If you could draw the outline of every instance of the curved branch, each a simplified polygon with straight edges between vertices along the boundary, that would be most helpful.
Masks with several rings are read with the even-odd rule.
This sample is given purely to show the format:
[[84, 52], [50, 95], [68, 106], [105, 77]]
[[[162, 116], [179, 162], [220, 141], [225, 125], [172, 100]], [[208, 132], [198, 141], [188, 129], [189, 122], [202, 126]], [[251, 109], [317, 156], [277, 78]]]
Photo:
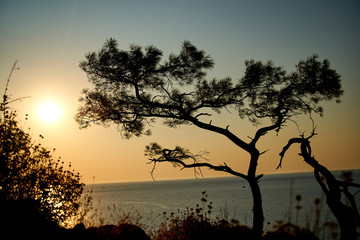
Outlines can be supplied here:
[[348, 182], [337, 180], [337, 183], [342, 186], [345, 187], [355, 187], [360, 188], [360, 184], [351, 182]]
[[[309, 139], [316, 135], [315, 130], [315, 128], [314, 128], [311, 134], [306, 139], [302, 134], [300, 138], [294, 138], [290, 139], [286, 145], [284, 146], [282, 150], [279, 154], [281, 158], [280, 159], [279, 164], [276, 169], [281, 168], [282, 163], [284, 156], [287, 151], [291, 146], [292, 144], [299, 143], [299, 144], [305, 142], [303, 141], [307, 141], [307, 143]], [[309, 157], [311, 154], [311, 148], [307, 149], [310, 150]], [[307, 144], [305, 144], [309, 146], [311, 145]]]
[[196, 126], [203, 129], [218, 133], [226, 137], [236, 145], [241, 148], [248, 152], [248, 153], [252, 152], [253, 148], [247, 143], [239, 138], [226, 128], [222, 128], [217, 126], [205, 123], [200, 121], [196, 118], [191, 116], [187, 116], [186, 120], [187, 120], [192, 123]]
[[224, 165], [215, 166], [211, 164], [207, 163], [198, 163], [198, 162], [190, 164], [186, 164], [186, 163], [178, 159], [168, 159], [164, 160], [156, 159], [150, 159], [151, 163], [157, 164], [155, 163], [160, 162], [167, 162], [179, 164], [182, 166], [182, 169], [187, 168], [199, 168], [206, 167], [213, 170], [217, 171], [221, 171], [226, 172], [235, 176], [241, 177], [242, 178], [246, 180], [248, 179], [247, 175], [237, 172], [233, 170], [228, 166], [226, 164]]
[[279, 154], [280, 155], [280, 159], [279, 164], [276, 169], [278, 169], [282, 167], [282, 163], [284, 156], [287, 151], [291, 146], [292, 144], [297, 143], [301, 143], [302, 139], [303, 138], [293, 138], [288, 141], [287, 145], [284, 146], [282, 150]]
[[278, 117], [276, 122], [272, 125], [266, 127], [260, 128], [260, 129], [256, 131], [256, 133], [254, 137], [250, 143], [250, 145], [255, 146], [258, 141], [259, 140], [261, 136], [265, 135], [266, 133], [275, 129], [278, 129], [275, 131], [279, 131], [281, 127], [281, 126], [285, 121], [284, 116], [286, 116], [287, 112], [287, 111], [284, 113], [278, 113]]
[[[289, 140], [288, 144], [285, 146], [280, 154], [281, 158], [278, 168], [281, 166], [281, 162], [286, 152], [293, 143], [300, 143], [301, 154], [300, 154], [306, 163], [313, 167], [314, 171], [314, 176], [316, 180], [325, 194], [327, 204], [337, 220], [340, 227], [341, 239], [356, 239], [356, 224], [359, 224], [360, 217], [354, 197], [347, 189], [347, 186], [360, 187], [360, 184], [341, 181], [337, 180], [335, 177], [327, 168], [320, 164], [316, 160], [311, 154], [310, 138], [315, 135], [314, 130], [309, 137], [294, 138]], [[350, 202], [351, 206], [346, 206], [341, 200], [342, 191]], [[321, 178], [320, 174], [324, 177], [325, 181]]]
[[[147, 146], [146, 151], [148, 156], [158, 156], [156, 157], [149, 157], [150, 163], [154, 163], [153, 168], [151, 172], [152, 176], [155, 169], [157, 163], [162, 162], [169, 162], [173, 164], [182, 166], [182, 169], [187, 168], [194, 168], [195, 174], [197, 173], [195, 169], [200, 169], [204, 167], [217, 171], [227, 172], [228, 173], [235, 176], [240, 177], [246, 180], [248, 179], [248, 176], [239, 172], [235, 171], [229, 167], [225, 162], [224, 165], [220, 165], [216, 166], [209, 163], [199, 162], [199, 158], [203, 158], [204, 153], [196, 154], [192, 154], [185, 150], [178, 147], [173, 150], [167, 149], [163, 149], [156, 144], [152, 144], [152, 147]], [[188, 164], [184, 162], [188, 159], [194, 160], [192, 164]], [[257, 176], [260, 178], [263, 176]]]

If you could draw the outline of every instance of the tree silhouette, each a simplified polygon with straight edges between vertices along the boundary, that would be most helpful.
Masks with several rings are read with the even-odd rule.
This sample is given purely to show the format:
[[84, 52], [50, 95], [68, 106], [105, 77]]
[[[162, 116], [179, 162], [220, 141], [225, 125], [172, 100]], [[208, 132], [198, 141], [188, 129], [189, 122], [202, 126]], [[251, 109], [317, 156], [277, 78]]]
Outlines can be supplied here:
[[[173, 149], [164, 149], [157, 144], [151, 144], [145, 148], [146, 154], [152, 163], [171, 162], [178, 166], [194, 168], [208, 167], [214, 170], [227, 172], [245, 179], [249, 182], [253, 197], [253, 229], [260, 234], [263, 228], [263, 215], [261, 194], [258, 182], [262, 175], [257, 175], [256, 170], [261, 153], [256, 145], [261, 137], [271, 131], [280, 131], [287, 121], [295, 121], [293, 117], [301, 114], [324, 113], [319, 102], [339, 99], [343, 93], [340, 82], [340, 77], [335, 70], [331, 69], [328, 60], [319, 61], [316, 55], [299, 62], [296, 66], [296, 71], [288, 74], [280, 67], [274, 66], [272, 62], [265, 62], [250, 60], [245, 62], [245, 75], [236, 83], [229, 77], [209, 80], [205, 79], [207, 71], [214, 67], [213, 59], [187, 41], [183, 42], [180, 54], [171, 53], [166, 60], [162, 61], [162, 52], [154, 46], [143, 47], [132, 45], [128, 51], [118, 49], [117, 41], [109, 38], [99, 52], [92, 52], [86, 56], [86, 60], [81, 62], [80, 66], [87, 74], [89, 80], [93, 85], [93, 89], [84, 89], [81, 105], [75, 118], [82, 128], [89, 127], [92, 123], [105, 126], [114, 123], [125, 138], [150, 134], [151, 123], [160, 117], [165, 125], [171, 127], [188, 124], [225, 136], [238, 147], [249, 153], [250, 157], [248, 172], [242, 173], [235, 171], [225, 164], [216, 166], [201, 161], [201, 155], [193, 154], [180, 146]], [[237, 136], [227, 127], [215, 126], [210, 119], [213, 114], [220, 114], [223, 109], [235, 109], [241, 118], [247, 118], [255, 125], [260, 125], [263, 119], [270, 119], [270, 123], [256, 130], [254, 135], [249, 142]], [[193, 161], [189, 165], [188, 160]]]
[[[310, 139], [315, 135], [315, 128], [311, 135], [307, 137], [303, 135], [295, 138], [291, 138], [283, 149], [280, 154], [280, 161], [278, 168], [282, 166], [282, 161], [288, 149], [294, 144], [300, 144], [300, 155], [308, 165], [310, 165], [314, 170], [314, 177], [321, 187], [326, 197], [326, 202], [339, 224], [340, 230], [340, 240], [357, 240], [357, 226], [360, 226], [360, 216], [355, 199], [355, 193], [354, 195], [349, 191], [348, 187], [355, 187], [360, 188], [360, 184], [354, 183], [346, 179], [343, 181], [339, 180], [324, 166], [317, 161], [312, 154], [312, 148], [311, 150]], [[350, 205], [346, 205], [341, 201], [345, 198], [349, 201]]]
[[[19, 99], [11, 100], [7, 94], [8, 85], [11, 75], [16, 68], [16, 63], [15, 63], [8, 79], [0, 108], [0, 194], [0, 200], [2, 203], [16, 200], [21, 201], [33, 201], [40, 212], [45, 213], [47, 220], [64, 226], [76, 216], [78, 212], [81, 195], [84, 189], [84, 184], [80, 182], [80, 174], [70, 169], [71, 165], [66, 169], [60, 158], [54, 160], [53, 153], [55, 149], [52, 152], [41, 145], [41, 141], [44, 137], [40, 134], [39, 141], [33, 141], [29, 133], [25, 132], [19, 125], [17, 118], [17, 112], [8, 107], [10, 103]], [[6, 217], [2, 214], [2, 218]]]

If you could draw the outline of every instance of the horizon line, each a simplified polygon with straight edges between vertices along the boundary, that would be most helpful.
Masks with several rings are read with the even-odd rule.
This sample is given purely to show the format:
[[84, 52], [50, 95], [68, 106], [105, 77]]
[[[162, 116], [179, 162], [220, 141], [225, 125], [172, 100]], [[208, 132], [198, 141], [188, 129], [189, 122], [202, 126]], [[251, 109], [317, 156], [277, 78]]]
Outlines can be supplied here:
[[[222, 178], [237, 177], [235, 176], [230, 175], [228, 176], [212, 176], [208, 177], [204, 176], [189, 178], [188, 177], [182, 178], [162, 178], [150, 180], [135, 180], [115, 181], [110, 181], [98, 182], [92, 181], [94, 182], [89, 182], [83, 183], [86, 185], [103, 184], [107, 184], [128, 183], [140, 183], [151, 182], [172, 181], [192, 180], [203, 179], [209, 179]], [[262, 174], [265, 175], [276, 175], [287, 174], [308, 173], [313, 173], [313, 171], [292, 171], [290, 172], [270, 172]], [[360, 168], [356, 168], [350, 169], [352, 168], [348, 169], [341, 169], [329, 170], [330, 172], [339, 171], [360, 171]]]

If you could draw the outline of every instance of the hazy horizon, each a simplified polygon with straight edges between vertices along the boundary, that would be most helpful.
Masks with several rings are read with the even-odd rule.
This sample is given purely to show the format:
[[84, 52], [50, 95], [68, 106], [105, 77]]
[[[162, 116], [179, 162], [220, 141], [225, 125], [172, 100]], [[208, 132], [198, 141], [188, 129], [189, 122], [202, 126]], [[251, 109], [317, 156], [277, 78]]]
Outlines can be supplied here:
[[[107, 184], [136, 183], [156, 182], [171, 181], [193, 180], [204, 179], [202, 180], [221, 178], [229, 178], [227, 177], [233, 178], [237, 178], [239, 177], [228, 174], [227, 175], [221, 176], [213, 176], [205, 177], [207, 176], [201, 177], [203, 176], [197, 177], [193, 176], [191, 179], [191, 177], [179, 178], [173, 179], [175, 178], [166, 178], [156, 179], [158, 178], [147, 180], [120, 181], [108, 182], [97, 182], [96, 180], [91, 182], [85, 182], [85, 185], [89, 186], [93, 184], [99, 184], [99, 185], [103, 184]], [[264, 176], [272, 176], [288, 174], [300, 174], [307, 173], [311, 174], [314, 172], [309, 171], [299, 171], [297, 172], [281, 172], [265, 173]], [[360, 171], [360, 168], [356, 169], [343, 169], [331, 170], [332, 173], [336, 172], [349, 171]], [[246, 183], [246, 179], [238, 178], [240, 179]]]

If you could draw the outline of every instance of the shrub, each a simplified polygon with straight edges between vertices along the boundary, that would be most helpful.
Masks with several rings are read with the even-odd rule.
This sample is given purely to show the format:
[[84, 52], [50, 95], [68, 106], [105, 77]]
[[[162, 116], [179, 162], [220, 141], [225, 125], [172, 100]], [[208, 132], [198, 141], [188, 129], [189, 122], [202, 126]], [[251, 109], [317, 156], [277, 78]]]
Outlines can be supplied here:
[[171, 213], [169, 217], [166, 212], [163, 213], [164, 221], [153, 235], [153, 239], [162, 240], [198, 240], [227, 239], [232, 240], [243, 239], [243, 240], [255, 238], [255, 234], [249, 227], [240, 225], [237, 221], [233, 220], [229, 222], [228, 221], [217, 217], [212, 219], [211, 215], [212, 207], [212, 202], [207, 203], [207, 197], [206, 192], [203, 192], [202, 202], [201, 206], [198, 204], [195, 209], [191, 208], [186, 208], [185, 212], [179, 210], [177, 214]]
[[284, 223], [280, 221], [279, 221], [277, 226], [276, 226], [274, 231], [270, 231], [265, 234], [264, 237], [265, 240], [319, 240], [319, 238], [312, 232], [308, 229], [306, 228], [302, 228], [296, 225], [289, 223]]
[[[3, 96], [3, 100], [0, 106], [0, 200], [4, 201], [13, 200], [34, 200], [39, 202], [38, 207], [40, 211], [47, 213], [47, 219], [59, 225], [66, 226], [77, 214], [79, 207], [80, 198], [84, 189], [84, 185], [80, 180], [80, 174], [71, 169], [71, 164], [66, 168], [60, 158], [56, 159], [53, 156], [55, 149], [51, 151], [41, 145], [41, 141], [44, 137], [40, 134], [38, 143], [34, 142], [29, 133], [25, 132], [19, 125], [17, 118], [17, 112], [9, 108], [9, 103], [17, 100], [10, 100], [6, 94], [7, 86]], [[15, 69], [16, 63], [11, 72]], [[10, 75], [7, 84], [8, 84], [11, 74]]]

